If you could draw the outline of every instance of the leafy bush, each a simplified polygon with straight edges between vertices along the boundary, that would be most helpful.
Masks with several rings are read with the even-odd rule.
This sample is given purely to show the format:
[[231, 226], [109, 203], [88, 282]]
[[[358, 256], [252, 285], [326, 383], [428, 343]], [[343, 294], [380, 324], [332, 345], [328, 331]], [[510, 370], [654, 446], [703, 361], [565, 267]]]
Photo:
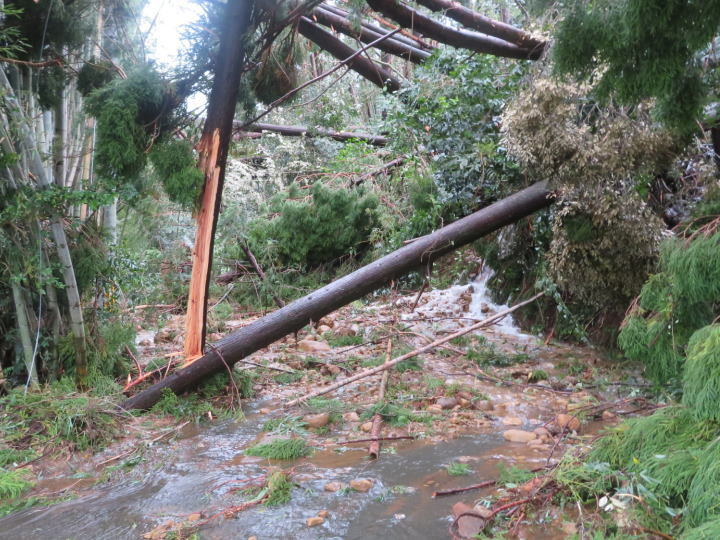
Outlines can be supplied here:
[[309, 197], [305, 197], [297, 186], [292, 186], [288, 192], [272, 199], [268, 211], [274, 218], [254, 221], [250, 226], [250, 242], [254, 251], [274, 259], [287, 266], [294, 265], [311, 268], [326, 264], [337, 263], [341, 258], [360, 253], [367, 249], [367, 243], [376, 222], [377, 199], [372, 195], [366, 195], [362, 189], [352, 190], [329, 188], [317, 183], [311, 188]]

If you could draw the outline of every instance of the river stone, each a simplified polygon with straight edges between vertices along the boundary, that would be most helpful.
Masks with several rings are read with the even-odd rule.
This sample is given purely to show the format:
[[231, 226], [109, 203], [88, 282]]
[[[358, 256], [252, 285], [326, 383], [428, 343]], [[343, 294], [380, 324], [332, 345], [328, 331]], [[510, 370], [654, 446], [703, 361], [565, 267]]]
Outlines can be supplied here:
[[616, 418], [616, 414], [608, 410], [604, 410], [602, 414], [602, 419], [606, 421], [615, 419]]
[[428, 406], [426, 410], [429, 412], [433, 414], [441, 414], [443, 409], [442, 408], [439, 404], [433, 404]]
[[366, 492], [370, 490], [373, 485], [373, 481], [369, 479], [355, 479], [350, 482], [350, 487], [356, 491], [361, 492]]
[[324, 486], [324, 490], [328, 492], [336, 492], [341, 490], [345, 488], [347, 486], [343, 482], [333, 481], [329, 482]]
[[318, 329], [318, 333], [323, 334], [331, 331], [331, 327], [327, 325], [323, 324], [323, 325], [318, 326], [317, 331]]
[[349, 422], [356, 422], [360, 420], [360, 418], [357, 412], [351, 411], [353, 412], [348, 412], [343, 414], [343, 417], [344, 421]]
[[306, 522], [308, 527], [312, 527], [320, 525], [324, 523], [324, 518], [319, 516], [313, 516], [315, 517], [307, 518]]
[[503, 436], [507, 441], [511, 442], [526, 443], [538, 437], [535, 433], [521, 430], [511, 429], [504, 432]]
[[481, 400], [476, 403], [475, 407], [479, 410], [486, 411], [490, 411], [494, 409], [493, 403], [491, 401], [487, 400]]
[[317, 513], [318, 517], [325, 518], [327, 518], [329, 515], [329, 511], [325, 510], [322, 510]]
[[523, 424], [523, 420], [521, 418], [512, 416], [509, 416], [502, 419], [502, 421], [503, 425], [510, 426], [519, 426]]
[[561, 430], [568, 429], [572, 431], [578, 431], [581, 426], [580, 420], [576, 417], [565, 414], [558, 414], [555, 419], [555, 423]]
[[326, 412], [321, 413], [305, 415], [302, 420], [308, 427], [313, 428], [320, 428], [326, 426], [330, 420], [330, 415]]
[[360, 429], [364, 432], [370, 432], [372, 428], [373, 423], [370, 421], [363, 423], [360, 427]]
[[453, 397], [441, 397], [436, 401], [436, 405], [439, 405], [442, 410], [446, 410], [451, 409], [458, 404], [458, 400]]
[[331, 347], [327, 343], [313, 340], [306, 339], [298, 342], [298, 349], [304, 352], [316, 353], [323, 352], [327, 352], [331, 350]]
[[[483, 515], [485, 514], [477, 510], [462, 502], [458, 502], [453, 505], [452, 510], [453, 517], [457, 518], [457, 531], [460, 538], [475, 538], [484, 529], [487, 523], [487, 519]], [[457, 517], [462, 515], [462, 517]]]

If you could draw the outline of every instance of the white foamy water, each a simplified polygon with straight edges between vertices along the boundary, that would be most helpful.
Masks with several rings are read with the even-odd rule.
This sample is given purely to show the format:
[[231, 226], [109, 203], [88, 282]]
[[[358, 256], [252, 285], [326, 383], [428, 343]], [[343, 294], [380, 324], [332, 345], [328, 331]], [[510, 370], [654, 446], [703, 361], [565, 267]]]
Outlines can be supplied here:
[[[460, 319], [466, 319], [464, 324], [469, 324], [470, 320], [479, 321], [507, 309], [507, 305], [494, 303], [491, 298], [487, 286], [487, 281], [495, 274], [492, 269], [485, 267], [481, 273], [470, 283], [466, 285], [455, 285], [448, 288], [423, 292], [419, 305], [414, 312], [402, 314], [401, 319], [410, 320], [420, 315], [429, 319], [443, 320]], [[495, 332], [523, 340], [531, 339], [533, 336], [523, 333], [518, 327], [512, 315], [507, 315], [491, 327]], [[404, 306], [410, 306], [414, 303], [415, 297], [405, 297], [397, 303]]]

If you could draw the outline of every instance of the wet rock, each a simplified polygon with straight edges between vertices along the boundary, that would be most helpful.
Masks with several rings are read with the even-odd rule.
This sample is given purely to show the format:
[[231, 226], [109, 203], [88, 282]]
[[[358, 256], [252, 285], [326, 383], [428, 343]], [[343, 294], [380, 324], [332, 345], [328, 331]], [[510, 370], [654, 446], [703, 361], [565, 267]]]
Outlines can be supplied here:
[[172, 341], [176, 335], [175, 331], [167, 328], [163, 328], [156, 333], [154, 337], [154, 341], [156, 344], [163, 343], [167, 343]]
[[459, 391], [461, 392], [457, 392], [456, 397], [459, 399], [465, 399], [470, 401], [472, 400], [474, 396], [469, 392], [465, 391]]
[[581, 423], [577, 417], [565, 414], [558, 414], [555, 419], [554, 423], [562, 430], [578, 431], [581, 427]]
[[463, 398], [459, 398], [458, 400], [458, 404], [463, 408], [468, 408], [471, 404], [471, 402], [467, 399]]
[[436, 401], [436, 405], [440, 406], [441, 409], [444, 410], [452, 409], [454, 407], [458, 404], [458, 400], [454, 397], [441, 397]]
[[337, 336], [351, 336], [355, 335], [355, 331], [351, 328], [347, 326], [338, 326], [338, 327], [334, 329], [333, 334]]
[[490, 310], [490, 306], [489, 308], [488, 304], [483, 302], [483, 303], [480, 304], [480, 311], [483, 313], [488, 313]]
[[195, 513], [193, 513], [187, 516], [186, 521], [191, 522], [197, 521], [201, 519], [202, 516], [201, 513], [197, 512]]
[[317, 331], [318, 329], [318, 333], [323, 334], [332, 330], [330, 326], [326, 325], [323, 324], [323, 325], [318, 326]]
[[325, 412], [324, 413], [314, 414], [305, 415], [302, 419], [303, 422], [307, 424], [308, 427], [313, 428], [320, 428], [325, 426], [329, 423], [330, 419], [329, 413]]
[[149, 339], [143, 339], [137, 344], [140, 346], [148, 346], [152, 345], [152, 341]]
[[370, 490], [373, 485], [373, 481], [369, 479], [355, 479], [350, 482], [350, 487], [356, 491], [361, 492], [366, 492]]
[[308, 527], [312, 527], [316, 526], [321, 525], [324, 523], [325, 519], [323, 517], [317, 516], [313, 516], [315, 517], [307, 518], [306, 523]]
[[336, 492], [341, 490], [348, 486], [344, 483], [336, 481], [332, 481], [334, 482], [329, 482], [324, 486], [324, 490], [328, 492]]
[[262, 408], [257, 411], [261, 414], [268, 414], [272, 411], [268, 408]]
[[453, 505], [452, 510], [453, 517], [457, 519], [458, 533], [460, 538], [474, 538], [484, 529], [487, 523], [487, 518], [483, 517], [486, 513], [477, 510], [462, 502], [458, 502]]
[[328, 344], [324, 342], [306, 339], [298, 342], [298, 349], [304, 352], [314, 353], [327, 352], [331, 350], [331, 348]]
[[617, 417], [616, 414], [608, 410], [604, 410], [602, 414], [602, 419], [606, 421], [613, 420]]
[[547, 428], [543, 427], [538, 427], [533, 430], [533, 431], [537, 436], [541, 438], [546, 437], [550, 437], [551, 435], [550, 431]]
[[509, 416], [502, 419], [502, 421], [503, 425], [510, 426], [519, 426], [523, 424], [524, 423], [522, 419], [518, 417], [513, 416]]
[[538, 437], [535, 433], [521, 430], [511, 429], [504, 432], [503, 436], [507, 441], [511, 442], [526, 443]]
[[441, 406], [437, 404], [431, 404], [433, 405], [429, 405], [426, 409], [428, 413], [429, 412], [433, 414], [441, 414], [443, 410]]
[[327, 518], [329, 515], [329, 511], [325, 510], [320, 510], [317, 515], [322, 518]]
[[369, 421], [364, 423], [360, 426], [360, 429], [364, 432], [370, 432], [372, 428], [372, 423], [373, 422]]
[[352, 411], [353, 412], [344, 413], [343, 416], [344, 421], [349, 422], [356, 422], [360, 420], [359, 416], [356, 412]]
[[487, 400], [483, 400], [476, 402], [475, 407], [476, 409], [484, 411], [490, 411], [494, 409], [493, 403], [491, 401]]
[[327, 364], [326, 368], [329, 374], [334, 375], [340, 374], [342, 370], [339, 366], [332, 364]]

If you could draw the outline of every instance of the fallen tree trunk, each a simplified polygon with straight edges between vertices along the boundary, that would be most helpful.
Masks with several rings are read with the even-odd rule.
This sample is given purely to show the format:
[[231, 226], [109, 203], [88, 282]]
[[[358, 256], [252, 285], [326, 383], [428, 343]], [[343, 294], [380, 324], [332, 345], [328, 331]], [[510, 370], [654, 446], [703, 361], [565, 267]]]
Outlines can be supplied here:
[[543, 51], [547, 42], [535, 38], [526, 32], [511, 25], [489, 18], [474, 11], [453, 0], [416, 0], [417, 3], [435, 12], [440, 12], [468, 27], [488, 35], [502, 39], [525, 49]]
[[[386, 33], [372, 30], [361, 25], [357, 26], [353, 25], [348, 19], [341, 16], [326, 9], [322, 5], [312, 10], [311, 15], [314, 20], [323, 25], [329, 27], [350, 37], [358, 39], [365, 43], [373, 42]], [[402, 43], [396, 39], [390, 38], [379, 43], [375, 48], [418, 64], [430, 57], [431, 53], [413, 46]]]
[[[322, 49], [326, 51], [339, 60], [343, 61], [354, 55], [356, 51], [306, 17], [301, 17], [298, 22], [298, 30], [300, 34], [317, 44]], [[374, 84], [391, 92], [399, 90], [401, 86], [399, 81], [387, 70], [364, 56], [357, 55], [346, 65]]]
[[[418, 37], [411, 34], [407, 35], [401, 33], [394, 35], [392, 39], [413, 47], [418, 47], [431, 53], [435, 48]], [[383, 36], [388, 30], [393, 30], [398, 27], [391, 24], [386, 28], [363, 20], [359, 23], [362, 27], [375, 32]], [[320, 5], [325, 10], [347, 19], [351, 18], [349, 12], [331, 4], [324, 3]]]
[[414, 29], [427, 37], [452, 46], [489, 54], [501, 57], [536, 60], [541, 56], [541, 51], [522, 48], [508, 41], [476, 32], [456, 29], [438, 22], [427, 16], [394, 0], [367, 0], [368, 5], [374, 10], [396, 21], [401, 27]]
[[214, 344], [209, 352], [193, 363], [127, 400], [121, 406], [125, 409], [148, 409], [161, 398], [163, 389], [167, 388], [178, 394], [195, 387], [206, 377], [226, 370], [231, 365], [287, 335], [298, 331], [312, 321], [319, 321], [322, 317], [384, 285], [389, 281], [420, 267], [427, 266], [439, 257], [551, 204], [552, 196], [545, 182], [539, 182], [507, 198], [493, 204], [393, 252], [370, 264], [313, 292], [230, 334]]
[[[250, 125], [242, 127], [242, 131], [236, 131], [236, 137], [252, 137], [262, 132], [267, 131], [280, 134], [286, 136], [293, 136], [297, 137], [304, 136], [310, 137], [314, 136], [327, 137], [339, 141], [345, 141], [356, 139], [375, 146], [385, 146], [388, 138], [369, 134], [344, 131], [338, 131], [322, 128], [310, 128], [302, 126], [289, 126], [261, 123], [254, 123]], [[237, 128], [243, 124], [236, 123]]]

